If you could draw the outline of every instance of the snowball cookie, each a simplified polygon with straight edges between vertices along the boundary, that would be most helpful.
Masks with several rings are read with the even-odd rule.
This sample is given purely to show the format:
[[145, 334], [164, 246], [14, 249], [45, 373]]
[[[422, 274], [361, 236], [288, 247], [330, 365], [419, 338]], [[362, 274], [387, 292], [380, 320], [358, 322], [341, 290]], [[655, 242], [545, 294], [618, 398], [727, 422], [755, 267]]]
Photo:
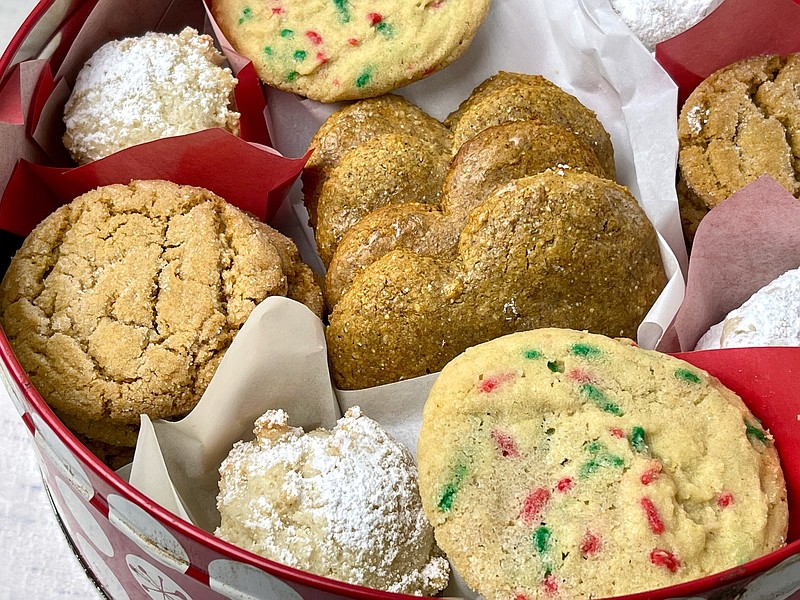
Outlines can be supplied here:
[[268, 85], [316, 100], [327, 102], [373, 97], [411, 83], [445, 67], [461, 56], [468, 47], [488, 12], [490, 0], [333, 0], [285, 0], [269, 2], [262, 0], [215, 0], [212, 7], [214, 17], [227, 38], [238, 52], [251, 60], [260, 78]]
[[38, 391], [69, 428], [91, 439], [118, 446], [134, 446], [141, 412], [153, 418], [177, 418], [189, 412], [201, 397], [232, 340], [258, 302], [272, 295], [288, 296], [306, 304], [318, 315], [322, 312], [321, 294], [310, 268], [301, 262], [297, 250], [289, 239], [205, 189], [160, 181], [135, 181], [130, 184], [104, 186], [83, 195], [52, 213], [27, 237], [0, 284], [0, 320], [14, 352]]
[[674, 0], [610, 0], [611, 5], [635, 36], [652, 52], [657, 44], [681, 33], [690, 28], [712, 12], [715, 8], [721, 4], [722, 0], [682, 0], [678, 3]]
[[390, 437], [377, 423], [363, 415], [357, 406], [347, 412], [331, 431], [320, 429], [304, 434], [302, 429], [288, 426], [288, 415], [282, 410], [269, 410], [255, 422], [255, 440], [236, 444], [221, 465], [218, 502], [221, 524], [214, 535], [270, 559], [313, 573], [359, 585], [405, 594], [434, 595], [446, 587], [449, 577], [449, 565], [435, 546], [432, 527], [423, 515], [417, 480], [417, 470], [410, 452]]
[[179, 35], [149, 32], [141, 37], [108, 42], [96, 51], [79, 73], [71, 95], [65, 106], [64, 121], [67, 129], [62, 140], [76, 162], [83, 164], [96, 160], [128, 147], [166, 137], [182, 135], [210, 128], [223, 128], [238, 136], [239, 130], [239, 113], [232, 111], [233, 90], [237, 82], [228, 68], [221, 68], [225, 58], [215, 49], [213, 38], [186, 27]]
[[437, 542], [469, 585], [488, 600], [539, 600], [605, 598], [673, 585], [732, 568], [781, 547], [787, 534], [788, 513], [785, 483], [771, 434], [764, 430], [739, 397], [707, 373], [673, 357], [602, 336], [563, 329], [542, 329], [513, 334], [469, 349], [445, 366], [432, 388], [424, 407], [418, 449], [420, 488], [424, 509], [435, 528]]
[[698, 342], [694, 350], [702, 350], [732, 347], [775, 346], [800, 346], [800, 268], [786, 272], [759, 290], [738, 308], [730, 312], [723, 321], [711, 327]]

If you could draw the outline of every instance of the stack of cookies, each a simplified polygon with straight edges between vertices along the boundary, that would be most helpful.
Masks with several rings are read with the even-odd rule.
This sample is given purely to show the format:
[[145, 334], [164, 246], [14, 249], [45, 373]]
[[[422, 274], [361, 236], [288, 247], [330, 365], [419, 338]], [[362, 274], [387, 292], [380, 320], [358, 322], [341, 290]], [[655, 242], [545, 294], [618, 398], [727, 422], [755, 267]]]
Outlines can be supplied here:
[[342, 389], [360, 389], [434, 372], [467, 347], [512, 332], [544, 326], [562, 326], [631, 337], [666, 282], [654, 228], [628, 190], [614, 183], [615, 167], [610, 138], [592, 111], [543, 77], [502, 72], [481, 84], [442, 124], [402, 98], [389, 95], [353, 104], [331, 115], [312, 142], [313, 152], [303, 176], [305, 199], [321, 256], [327, 267], [325, 295], [330, 310], [327, 337], [334, 381]]

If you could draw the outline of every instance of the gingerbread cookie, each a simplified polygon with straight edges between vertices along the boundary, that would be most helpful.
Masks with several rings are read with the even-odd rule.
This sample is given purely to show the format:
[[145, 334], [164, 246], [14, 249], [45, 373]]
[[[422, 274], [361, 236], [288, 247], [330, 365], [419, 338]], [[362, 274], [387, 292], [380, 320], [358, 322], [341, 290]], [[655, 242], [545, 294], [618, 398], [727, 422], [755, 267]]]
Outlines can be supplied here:
[[784, 544], [788, 519], [785, 483], [772, 439], [738, 397], [710, 375], [678, 359], [601, 336], [567, 330], [545, 329], [514, 334], [469, 349], [444, 367], [427, 398], [418, 447], [420, 487], [424, 509], [435, 528], [437, 541], [467, 583], [487, 600], [612, 597], [673, 585], [740, 565]]
[[134, 445], [141, 412], [156, 418], [180, 417], [192, 409], [203, 393], [231, 341], [258, 302], [271, 295], [289, 296], [305, 303], [319, 316], [322, 311], [321, 293], [291, 241], [205, 189], [178, 185], [165, 181], [135, 181], [128, 185], [109, 185], [87, 193], [55, 211], [30, 234], [12, 262], [0, 286], [0, 319], [15, 353], [39, 392], [69, 427], [91, 439], [114, 445]]
[[800, 53], [783, 58], [775, 55], [753, 57], [730, 65], [712, 74], [695, 89], [686, 101], [680, 113], [678, 129], [680, 147], [678, 191], [684, 230], [688, 239], [692, 239], [700, 221], [707, 212], [735, 192], [764, 174], [768, 174], [796, 197], [800, 197], [800, 102], [796, 90], [800, 83]]
[[287, 414], [281, 410], [267, 411], [255, 424], [255, 441], [237, 443], [221, 465], [218, 502], [221, 523], [215, 535], [262, 556], [306, 571], [358, 585], [405, 594], [434, 595], [446, 586], [449, 578], [449, 565], [435, 545], [432, 528], [423, 514], [417, 481], [417, 470], [410, 452], [387, 434], [381, 427], [354, 407], [347, 412], [331, 431], [316, 430], [305, 435], [302, 429], [289, 426]]
[[348, 105], [334, 113], [324, 122], [310, 143], [310, 147], [313, 151], [302, 173], [304, 202], [308, 211], [311, 226], [315, 226], [317, 219], [317, 205], [325, 180], [347, 152], [376, 136], [389, 133], [410, 135], [434, 144], [445, 152], [449, 152], [452, 139], [449, 130], [414, 104], [397, 95], [389, 94]]
[[616, 176], [613, 148], [610, 137], [593, 112], [582, 104], [574, 97], [543, 77], [516, 73], [501, 73], [481, 84], [447, 121], [453, 132], [453, 154], [457, 152], [463, 143], [488, 127], [511, 121], [537, 120], [562, 126], [576, 134], [586, 141], [597, 156], [608, 179], [614, 180]]
[[64, 110], [65, 135], [62, 140], [75, 161], [81, 164], [96, 160], [128, 147], [166, 137], [187, 134], [210, 128], [223, 128], [238, 135], [240, 114], [231, 110], [234, 88], [237, 82], [228, 68], [222, 68], [224, 58], [216, 49], [212, 38], [187, 27], [180, 34], [148, 33], [141, 37], [109, 42], [96, 51], [80, 71]]
[[334, 381], [339, 388], [359, 389], [439, 371], [445, 363], [468, 347], [511, 332], [545, 326], [563, 326], [632, 337], [666, 281], [654, 228], [634, 198], [621, 186], [586, 172], [559, 170], [514, 180], [493, 194], [470, 213], [454, 255], [428, 256], [397, 249], [388, 253], [357, 275], [330, 315], [326, 336]]
[[[374, 211], [352, 226], [340, 243], [327, 269], [325, 290], [328, 309], [332, 310], [356, 275], [389, 251], [401, 248], [422, 254], [441, 255], [452, 252], [471, 212], [493, 193], [512, 180], [539, 173], [549, 168], [583, 170], [602, 176], [603, 170], [595, 154], [578, 136], [560, 126], [536, 121], [515, 121], [487, 128], [465, 143], [450, 163], [441, 191], [441, 210], [431, 210], [417, 203], [407, 203], [395, 209], [386, 208]], [[426, 184], [436, 178], [433, 170], [430, 175], [418, 179], [414, 186]], [[382, 168], [380, 164], [365, 163], [361, 169], [370, 172]], [[357, 150], [347, 153], [348, 158]]]
[[466, 50], [489, 9], [490, 0], [427, 0], [420, 2], [390, 0], [377, 4], [363, 0], [283, 0], [276, 2], [261, 0], [215, 0], [212, 9], [216, 21], [235, 49], [252, 61], [261, 79], [269, 85], [316, 100], [327, 102], [372, 97], [413, 82], [450, 64]]

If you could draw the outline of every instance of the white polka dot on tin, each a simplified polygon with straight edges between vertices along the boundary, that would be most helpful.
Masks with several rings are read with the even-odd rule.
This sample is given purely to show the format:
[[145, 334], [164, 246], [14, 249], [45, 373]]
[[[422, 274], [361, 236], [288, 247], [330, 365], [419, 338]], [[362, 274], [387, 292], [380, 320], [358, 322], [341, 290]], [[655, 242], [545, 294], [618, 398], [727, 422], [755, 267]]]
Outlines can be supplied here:
[[34, 438], [42, 453], [48, 457], [67, 481], [88, 501], [95, 495], [95, 491], [86, 472], [68, 448], [37, 414], [32, 414], [32, 419], [35, 429]]
[[303, 600], [302, 596], [283, 581], [256, 568], [246, 564], [224, 559], [219, 559], [211, 562], [208, 569], [211, 589], [233, 600], [259, 600], [267, 598], [271, 600]]
[[76, 534], [73, 539], [83, 559], [97, 580], [114, 600], [129, 600], [129, 596], [113, 572], [102, 558], [94, 549], [90, 543], [80, 534]]
[[110, 494], [107, 499], [109, 508], [109, 520], [112, 525], [154, 559], [166, 566], [182, 573], [186, 572], [189, 566], [189, 556], [178, 540], [160, 523], [143, 509], [129, 500], [115, 494]]
[[126, 555], [126, 563], [131, 573], [142, 588], [153, 600], [192, 600], [191, 596], [169, 577], [158, 568], [145, 560], [135, 555]]
[[64, 503], [64, 507], [68, 510], [82, 531], [94, 544], [97, 549], [108, 557], [113, 557], [114, 553], [114, 548], [98, 522], [88, 509], [84, 500], [75, 493], [70, 485], [61, 478], [56, 476], [56, 486]]
[[772, 600], [785, 600], [791, 597], [800, 590], [800, 555], [795, 554], [765, 573], [756, 578], [748, 584], [745, 592], [739, 600], [763, 600], [768, 598]]

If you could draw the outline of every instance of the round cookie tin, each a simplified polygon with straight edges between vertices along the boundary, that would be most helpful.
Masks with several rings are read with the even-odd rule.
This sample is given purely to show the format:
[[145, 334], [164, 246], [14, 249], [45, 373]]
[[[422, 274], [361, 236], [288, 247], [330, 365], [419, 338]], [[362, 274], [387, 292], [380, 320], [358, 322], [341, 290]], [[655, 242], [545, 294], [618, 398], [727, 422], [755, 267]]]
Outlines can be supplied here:
[[[305, 600], [368, 599], [400, 600], [409, 596], [378, 591], [327, 579], [278, 564], [237, 548], [205, 532], [170, 513], [126, 483], [124, 479], [96, 459], [57, 418], [31, 384], [14, 355], [4, 335], [0, 331], [0, 377], [31, 436], [43, 479], [62, 529], [89, 574], [106, 596], [115, 600], [211, 600], [229, 598], [244, 600]], [[791, 434], [781, 458], [787, 477], [791, 521], [788, 544], [780, 550], [729, 571], [670, 588], [622, 597], [628, 600], [704, 599], [775, 600], [800, 600], [800, 463], [789, 449], [800, 452], [800, 397], [793, 404], [770, 412], [751, 405], [766, 427]], [[96, 0], [41, 0], [0, 58], [0, 81], [4, 80], [16, 63], [57, 50], [62, 39], [83, 22]], [[793, 368], [800, 374], [800, 349]]]

